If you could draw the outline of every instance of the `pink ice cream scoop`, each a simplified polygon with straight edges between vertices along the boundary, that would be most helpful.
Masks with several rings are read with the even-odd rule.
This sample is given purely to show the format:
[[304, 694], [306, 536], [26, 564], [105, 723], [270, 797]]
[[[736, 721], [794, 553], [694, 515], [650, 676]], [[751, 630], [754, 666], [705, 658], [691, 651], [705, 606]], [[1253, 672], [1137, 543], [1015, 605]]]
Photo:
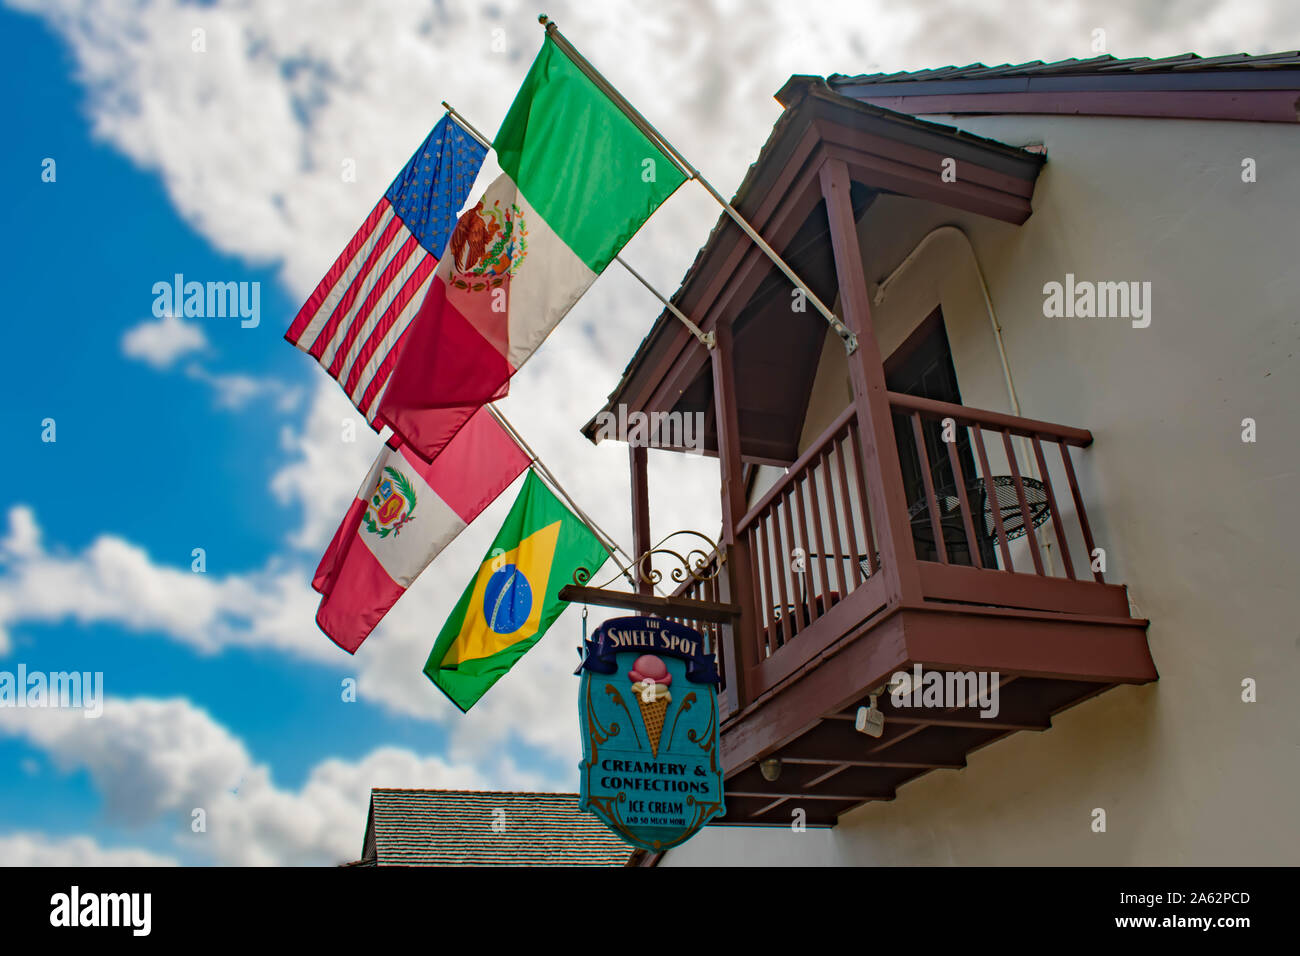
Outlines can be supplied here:
[[671, 685], [672, 679], [665, 664], [657, 655], [641, 655], [634, 663], [632, 669], [628, 675], [631, 681], [652, 683], [666, 687]]

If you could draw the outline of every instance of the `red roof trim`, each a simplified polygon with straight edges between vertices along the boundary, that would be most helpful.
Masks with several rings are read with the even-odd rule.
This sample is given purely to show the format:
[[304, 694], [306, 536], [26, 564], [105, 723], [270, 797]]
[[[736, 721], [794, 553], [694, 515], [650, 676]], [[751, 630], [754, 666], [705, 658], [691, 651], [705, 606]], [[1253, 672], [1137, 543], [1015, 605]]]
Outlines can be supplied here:
[[1300, 122], [1300, 90], [1183, 91], [1149, 92], [1092, 92], [979, 93], [893, 96], [873, 95], [859, 97], [862, 102], [912, 115], [1007, 114], [1038, 114], [1083, 115], [1295, 123]]

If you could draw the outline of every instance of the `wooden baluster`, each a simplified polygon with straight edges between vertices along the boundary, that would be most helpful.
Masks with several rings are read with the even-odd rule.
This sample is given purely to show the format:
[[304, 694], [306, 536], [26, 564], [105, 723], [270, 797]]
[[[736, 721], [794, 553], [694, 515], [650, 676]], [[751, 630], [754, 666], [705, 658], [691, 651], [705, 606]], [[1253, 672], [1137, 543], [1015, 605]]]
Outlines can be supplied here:
[[782, 535], [780, 516], [780, 495], [772, 501], [769, 511], [772, 522], [772, 529], [774, 548], [773, 555], [775, 559], [774, 567], [779, 591], [781, 612], [780, 619], [781, 625], [778, 637], [778, 647], [792, 639], [794, 635], [790, 612], [790, 602], [787, 595], [786, 574], [788, 567], [788, 549]]
[[812, 542], [808, 530], [802, 476], [798, 476], [793, 483], [795, 504], [799, 519], [799, 530], [802, 540], [801, 546], [805, 554], [803, 571], [801, 572], [804, 585], [804, 600], [809, 625], [820, 616], [816, 605], [815, 592], [816, 581], [812, 571], [812, 561], [809, 553], [812, 549]]
[[836, 508], [829, 449], [830, 445], [822, 453], [820, 460], [826, 473], [827, 497], [827, 506], [830, 526], [832, 531], [837, 585], [841, 600], [848, 593], [847, 580], [843, 571], [844, 552], [840, 536], [838, 512]]
[[[1061, 455], [1070, 487], [1087, 552], [1087, 559], [1090, 569], [1094, 560], [1095, 544], [1090, 527], [1072, 463], [1072, 457], [1067, 444], [1060, 440], [1057, 445]], [[1093, 576], [1098, 583], [1104, 583], [1103, 571], [1093, 570]]]
[[761, 544], [757, 562], [762, 574], [765, 591], [760, 597], [759, 618], [760, 627], [758, 630], [760, 637], [758, 649], [760, 660], [769, 655], [776, 647], [775, 590], [775, 583], [772, 578], [771, 561], [772, 552], [769, 543], [765, 515], [759, 515], [755, 520]]
[[785, 532], [787, 547], [787, 566], [789, 573], [791, 588], [791, 597], [794, 608], [792, 615], [792, 625], [796, 634], [807, 627], [808, 621], [808, 612], [805, 605], [806, 591], [806, 582], [802, 581], [798, 572], [794, 570], [795, 553], [796, 549], [806, 550], [806, 536], [801, 540], [796, 540], [796, 529], [791, 510], [793, 492], [796, 482], [792, 479], [785, 493], [779, 497], [779, 511]]
[[[974, 567], [982, 569], [983, 564], [972, 520], [973, 513], [970, 508], [964, 475], [956, 448], [956, 435], [953, 442], [945, 442], [954, 477], [968, 548]], [[954, 428], [964, 428], [954, 419]]]
[[855, 589], [863, 583], [864, 579], [859, 562], [859, 548], [853, 507], [844, 459], [847, 443], [841, 434], [835, 437], [832, 443], [835, 453], [840, 495], [845, 507], [846, 544], [849, 550], [848, 557]]
[[910, 417], [912, 421], [913, 430], [929, 515], [931, 528], [940, 560], [943, 565], [949, 563], [946, 551], [946, 543], [943, 538], [937, 499], [935, 493], [919, 412], [913, 412]]
[[854, 461], [860, 500], [862, 504], [866, 536], [868, 569], [873, 576], [880, 570], [873, 528], [873, 521], [865, 482], [864, 467], [865, 460], [862, 451], [860, 431], [855, 418], [850, 419], [848, 427], [854, 453]]
[[750, 568], [752, 590], [756, 603], [756, 619], [755, 634], [757, 659], [761, 659], [767, 638], [767, 627], [765, 609], [766, 603], [763, 590], [763, 579], [761, 575], [761, 568], [766, 559], [764, 550], [759, 539], [758, 528], [755, 524], [751, 523], [744, 532], [745, 539], [749, 546], [749, 552], [752, 557]]
[[1005, 570], [1014, 572], [1014, 566], [1001, 514], [1001, 508], [996, 485], [989, 467], [982, 430], [978, 424], [972, 424], [979, 463], [985, 481], [985, 498], [992, 510], [996, 532]]
[[1032, 443], [1047, 499], [1048, 507], [1056, 537], [1060, 547], [1060, 554], [1068, 576], [1072, 580], [1077, 580], [1071, 560], [1069, 544], [1064, 533], [1064, 524], [1059, 512], [1045, 459], [1039, 438], [1036, 434], [1032, 439]]
[[1040, 552], [1025, 494], [1022, 480], [1008, 431], [1004, 428], [1001, 432], [1009, 466], [1021, 511], [1023, 526], [1028, 539], [1032, 558], [1037, 574], [1041, 576], [1045, 574]]
[[828, 572], [828, 564], [822, 527], [823, 521], [819, 485], [817, 478], [820, 468], [820, 459], [814, 459], [809, 463], [808, 472], [810, 487], [810, 501], [815, 539], [821, 567], [821, 589], [823, 612], [831, 607], [831, 595], [832, 589]]

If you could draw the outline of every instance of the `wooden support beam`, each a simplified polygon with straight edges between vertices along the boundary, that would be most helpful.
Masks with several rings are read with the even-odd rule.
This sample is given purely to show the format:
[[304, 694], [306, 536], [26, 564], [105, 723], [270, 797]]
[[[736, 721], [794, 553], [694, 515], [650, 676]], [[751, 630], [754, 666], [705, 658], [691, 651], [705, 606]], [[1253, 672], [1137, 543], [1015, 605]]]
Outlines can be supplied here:
[[820, 182], [828, 217], [844, 322], [857, 336], [858, 348], [847, 360], [861, 435], [870, 508], [890, 603], [919, 601], [922, 592], [912, 541], [900, 463], [897, 454], [881, 354], [873, 326], [862, 257], [850, 194], [851, 182], [845, 161], [827, 156], [820, 169]]
[[827, 771], [811, 779], [804, 784], [805, 788], [810, 788], [821, 784], [832, 777], [848, 769], [848, 764], [838, 764]]
[[733, 604], [706, 601], [677, 597], [664, 597], [627, 592], [621, 592], [570, 584], [562, 588], [558, 595], [561, 600], [603, 606], [636, 610], [667, 617], [673, 617], [724, 624], [733, 620], [740, 612], [740, 608]]
[[[965, 760], [916, 759], [910, 760], [860, 759], [844, 760], [833, 754], [823, 754], [797, 757], [781, 757], [782, 764], [799, 765], [827, 765], [845, 769], [851, 767], [888, 768], [963, 769], [966, 765]], [[806, 785], [811, 786], [821, 778]]]
[[725, 791], [725, 797], [728, 801], [733, 798], [744, 799], [768, 799], [783, 798], [796, 801], [808, 801], [806, 800], [845, 802], [854, 803], [875, 800], [889, 801], [894, 799], [895, 793], [892, 789], [888, 791], [856, 794], [836, 794], [808, 792], [791, 793], [779, 792], [739, 792]]
[[[914, 715], [891, 712], [886, 718], [887, 724], [910, 725], [1016, 731], [1042, 731], [1050, 729], [1050, 719], [1036, 720], [1021, 719], [1011, 720], [996, 718], [984, 719], [979, 716], [979, 711], [965, 708], [955, 713], [919, 713]], [[855, 715], [836, 714], [828, 715], [828, 719], [851, 721], [855, 720]]]
[[629, 446], [633, 544], [633, 556], [638, 562], [633, 571], [637, 584], [638, 593], [645, 595], [653, 594], [653, 584], [646, 578], [639, 561], [651, 547], [648, 488], [647, 447], [639, 445]]
[[[942, 708], [902, 708], [892, 706], [887, 697], [879, 699], [885, 718], [886, 734], [890, 735], [892, 727], [925, 726], [1013, 731], [1017, 730], [1040, 731], [1050, 729], [1050, 721], [1044, 714], [1042, 708], [1035, 699], [1017, 698], [1000, 692], [1000, 709], [997, 717], [985, 718], [978, 707]], [[827, 715], [826, 719], [841, 722], [855, 721], [856, 706], [866, 706], [865, 700], [843, 712]]]
[[776, 808], [782, 804], [788, 801], [789, 798], [782, 797], [775, 800], [755, 811], [747, 815], [751, 818], [756, 817]]
[[721, 599], [742, 609], [740, 615], [721, 621], [720, 636], [724, 644], [723, 658], [727, 693], [735, 711], [744, 708], [753, 697], [748, 685], [750, 669], [757, 660], [757, 608], [753, 585], [752, 562], [748, 535], [737, 535], [737, 528], [747, 509], [734, 375], [734, 349], [731, 324], [722, 320], [715, 326], [716, 346], [711, 352], [718, 437], [723, 534], [720, 546], [725, 556], [725, 568], [719, 579]]

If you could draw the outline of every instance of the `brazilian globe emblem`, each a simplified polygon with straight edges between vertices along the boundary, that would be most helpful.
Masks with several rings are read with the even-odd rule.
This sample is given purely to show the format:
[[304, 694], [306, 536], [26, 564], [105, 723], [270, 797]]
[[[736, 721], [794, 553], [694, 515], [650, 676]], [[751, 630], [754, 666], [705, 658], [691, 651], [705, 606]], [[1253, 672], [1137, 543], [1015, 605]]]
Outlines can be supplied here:
[[486, 583], [483, 600], [483, 615], [492, 631], [499, 634], [510, 634], [520, 629], [528, 619], [533, 605], [533, 593], [525, 574], [514, 564], [506, 564], [493, 572]]

